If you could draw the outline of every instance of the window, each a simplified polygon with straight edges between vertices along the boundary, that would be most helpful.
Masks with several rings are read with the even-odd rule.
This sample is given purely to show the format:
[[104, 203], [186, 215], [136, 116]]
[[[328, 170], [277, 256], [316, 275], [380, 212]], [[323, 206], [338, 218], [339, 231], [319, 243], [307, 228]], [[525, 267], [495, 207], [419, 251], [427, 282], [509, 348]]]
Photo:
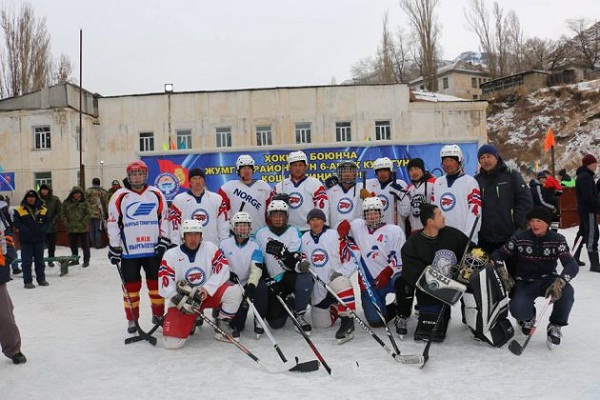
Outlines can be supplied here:
[[472, 79], [471, 77], [471, 82], [472, 88], [478, 88], [478, 82], [477, 78], [473, 77]]
[[261, 146], [272, 145], [272, 133], [271, 126], [257, 126], [256, 129], [256, 140], [257, 146]]
[[296, 143], [298, 144], [307, 143], [311, 143], [311, 128], [310, 123], [298, 123], [295, 128], [296, 138]]
[[351, 133], [351, 123], [349, 122], [339, 122], [337, 123], [336, 124], [336, 141], [339, 142], [347, 142], [352, 140]]
[[177, 149], [191, 149], [192, 147], [192, 137], [191, 130], [177, 130], [176, 133], [176, 141]]
[[216, 129], [216, 147], [231, 147], [232, 145], [231, 131], [231, 127], [222, 127]]
[[447, 89], [449, 88], [449, 84], [448, 77], [444, 77], [442, 80], [442, 85], [443, 89]]
[[139, 151], [142, 152], [150, 151], [154, 151], [155, 148], [154, 143], [154, 136], [153, 132], [140, 132], [139, 137]]
[[34, 173], [34, 187], [35, 187], [37, 191], [42, 184], [46, 184], [52, 186], [52, 176], [51, 172], [36, 172], [38, 173]]
[[34, 127], [34, 149], [38, 150], [49, 149], [51, 148], [51, 133], [50, 126], [41, 126], [37, 127]]
[[390, 140], [391, 138], [391, 128], [390, 121], [376, 121], [375, 124], [375, 140]]
[[476, 94], [475, 94], [473, 95], [472, 96], [473, 100], [478, 100], [479, 98], [480, 97]]

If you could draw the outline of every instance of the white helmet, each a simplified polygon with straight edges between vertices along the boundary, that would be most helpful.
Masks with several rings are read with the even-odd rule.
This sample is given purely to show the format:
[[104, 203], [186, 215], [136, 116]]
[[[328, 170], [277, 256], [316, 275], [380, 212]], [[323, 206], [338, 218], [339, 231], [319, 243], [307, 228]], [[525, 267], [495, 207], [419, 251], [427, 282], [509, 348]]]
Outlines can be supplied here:
[[190, 233], [194, 232], [203, 233], [203, 227], [201, 222], [197, 220], [193, 219], [189, 220], [184, 220], [181, 225], [180, 230], [181, 239], [182, 238], [184, 238], [185, 233]]
[[240, 172], [239, 171], [239, 169], [244, 166], [250, 166], [254, 168], [255, 164], [254, 160], [250, 155], [246, 154], [242, 154], [237, 158], [236, 163], [236, 171]]
[[373, 169], [376, 173], [377, 170], [384, 169], [388, 169], [393, 172], [393, 164], [392, 160], [387, 157], [382, 157], [376, 159], [373, 165]]
[[[235, 214], [230, 221], [231, 229], [236, 237], [243, 238], [247, 238], [251, 230], [252, 218], [250, 214], [246, 212], [240, 211]], [[237, 224], [248, 224], [249, 226], [248, 233], [241, 234], [236, 230]]]
[[452, 145], [447, 145], [443, 146], [440, 152], [440, 159], [444, 160], [442, 159], [445, 157], [457, 157], [459, 163], [462, 163], [463, 159], [463, 155], [462, 151], [458, 145], [454, 144]]
[[303, 161], [307, 166], [308, 164], [308, 159], [306, 155], [303, 151], [293, 151], [289, 154], [288, 159], [288, 165], [290, 165], [294, 162], [296, 162]]
[[282, 211], [286, 213], [287, 214], [289, 209], [288, 205], [285, 201], [281, 200], [272, 200], [269, 205], [267, 209], [267, 215], [269, 215], [273, 212], [278, 211]]
[[384, 209], [384, 205], [379, 197], [373, 196], [375, 197], [368, 197], [363, 200], [362, 206], [363, 214], [365, 211], [372, 210], [376, 210], [381, 212], [382, 213]]

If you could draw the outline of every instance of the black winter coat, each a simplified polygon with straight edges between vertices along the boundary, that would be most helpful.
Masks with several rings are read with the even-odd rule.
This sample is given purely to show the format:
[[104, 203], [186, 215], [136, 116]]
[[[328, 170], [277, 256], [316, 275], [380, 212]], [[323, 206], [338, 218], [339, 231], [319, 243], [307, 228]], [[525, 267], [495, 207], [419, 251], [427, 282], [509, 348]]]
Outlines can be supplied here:
[[577, 208], [580, 218], [587, 218], [587, 214], [591, 213], [600, 214], [600, 200], [598, 197], [598, 192], [594, 180], [594, 173], [589, 168], [581, 166], [577, 169], [576, 176], [576, 186], [575, 184], [577, 203]]
[[[19, 241], [22, 243], [34, 243], [43, 242], [50, 222], [47, 217], [47, 210], [37, 192], [32, 190], [27, 193], [21, 202], [20, 206], [15, 209], [14, 214], [14, 225], [19, 231]], [[27, 203], [26, 196], [30, 193], [35, 193], [36, 197], [36, 200], [33, 206], [32, 206]]]

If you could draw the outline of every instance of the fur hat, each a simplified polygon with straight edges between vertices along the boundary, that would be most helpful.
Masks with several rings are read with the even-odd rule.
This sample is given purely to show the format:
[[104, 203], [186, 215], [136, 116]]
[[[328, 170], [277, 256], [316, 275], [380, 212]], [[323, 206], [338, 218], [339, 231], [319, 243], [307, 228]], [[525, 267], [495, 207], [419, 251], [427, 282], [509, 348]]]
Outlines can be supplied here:
[[527, 219], [528, 221], [532, 219], [539, 219], [545, 222], [549, 225], [551, 225], [552, 219], [552, 215], [549, 209], [543, 206], [537, 206], [532, 209], [527, 215]]

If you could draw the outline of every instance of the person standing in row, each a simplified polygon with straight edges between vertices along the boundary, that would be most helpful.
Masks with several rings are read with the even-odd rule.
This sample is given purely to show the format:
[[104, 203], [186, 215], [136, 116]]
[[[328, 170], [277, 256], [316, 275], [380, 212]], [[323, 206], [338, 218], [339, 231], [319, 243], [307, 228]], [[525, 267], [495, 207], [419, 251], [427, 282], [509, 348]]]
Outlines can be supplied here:
[[585, 244], [590, 261], [590, 271], [595, 272], [600, 272], [600, 264], [598, 250], [599, 230], [597, 221], [600, 210], [600, 201], [594, 179], [594, 175], [598, 165], [597, 159], [592, 154], [587, 154], [582, 159], [582, 165], [577, 169], [576, 176], [576, 187], [577, 208], [579, 219], [579, 228], [578, 235], [583, 238], [579, 246], [575, 249], [574, 258], [579, 260], [583, 244]]
[[102, 237], [101, 233], [104, 228], [104, 226], [107, 214], [107, 191], [100, 186], [100, 178], [93, 178], [92, 185], [85, 193], [85, 197], [88, 202], [91, 213], [91, 217], [89, 221], [89, 234], [91, 243], [96, 249], [100, 249], [102, 246]]
[[[56, 241], [56, 230], [57, 224], [61, 217], [62, 204], [59, 198], [53, 194], [53, 190], [49, 184], [42, 184], [39, 189], [38, 193], [44, 204], [47, 209], [47, 215], [49, 222], [49, 226], [46, 235], [46, 242], [48, 250], [48, 257], [55, 257]], [[55, 264], [50, 260], [47, 265], [52, 268]]]
[[89, 204], [86, 200], [83, 190], [78, 186], [74, 186], [71, 190], [69, 195], [65, 200], [62, 207], [62, 218], [65, 224], [68, 234], [71, 253], [74, 257], [78, 255], [78, 245], [81, 245], [83, 252], [83, 262], [82, 267], [88, 267], [90, 260], [90, 245], [88, 239], [88, 232], [89, 226], [88, 222], [91, 216], [91, 212]]

